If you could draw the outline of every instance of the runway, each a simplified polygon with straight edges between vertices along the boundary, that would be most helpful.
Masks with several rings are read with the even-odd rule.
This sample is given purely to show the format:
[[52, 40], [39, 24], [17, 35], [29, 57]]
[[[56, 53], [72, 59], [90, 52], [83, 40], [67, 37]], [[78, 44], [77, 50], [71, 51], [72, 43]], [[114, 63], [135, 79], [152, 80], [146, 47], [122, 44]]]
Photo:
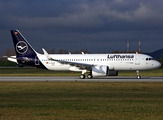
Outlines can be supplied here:
[[0, 82], [163, 82], [163, 77], [143, 77], [140, 79], [135, 78], [137, 77], [124, 77], [118, 76], [120, 77], [102, 77], [90, 79], [80, 79], [77, 77], [0, 77]]

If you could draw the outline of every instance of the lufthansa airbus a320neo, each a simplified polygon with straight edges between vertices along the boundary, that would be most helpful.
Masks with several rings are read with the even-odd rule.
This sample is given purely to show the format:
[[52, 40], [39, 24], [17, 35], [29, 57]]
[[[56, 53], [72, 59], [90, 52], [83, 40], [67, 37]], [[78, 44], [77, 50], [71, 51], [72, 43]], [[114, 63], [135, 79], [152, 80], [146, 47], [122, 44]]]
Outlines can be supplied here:
[[90, 79], [97, 76], [118, 76], [118, 71], [136, 71], [137, 73], [137, 78], [140, 79], [141, 77], [139, 73], [139, 71], [144, 70], [149, 70], [158, 68], [162, 65], [157, 61], [155, 60], [150, 56], [149, 55], [134, 53], [136, 54], [83, 54], [85, 53], [79, 54], [48, 54], [45, 49], [42, 48], [44, 54], [41, 54], [35, 51], [32, 47], [28, 42], [18, 30], [11, 30], [11, 33], [15, 49], [16, 55], [17, 56], [13, 56], [7, 57], [9, 61], [15, 62], [15, 63], [23, 65], [28, 65], [49, 70], [58, 71], [81, 71], [80, 79], [84, 79], [85, 77], [85, 73], [88, 72], [87, 78]]

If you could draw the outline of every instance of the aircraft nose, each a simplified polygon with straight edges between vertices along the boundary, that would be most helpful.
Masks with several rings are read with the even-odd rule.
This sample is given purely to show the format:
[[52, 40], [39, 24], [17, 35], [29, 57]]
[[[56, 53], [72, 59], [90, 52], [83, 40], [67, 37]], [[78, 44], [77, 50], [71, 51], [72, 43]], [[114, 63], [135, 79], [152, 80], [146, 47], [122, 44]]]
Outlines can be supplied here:
[[157, 68], [161, 67], [161, 63], [157, 61], [156, 60], [154, 66]]

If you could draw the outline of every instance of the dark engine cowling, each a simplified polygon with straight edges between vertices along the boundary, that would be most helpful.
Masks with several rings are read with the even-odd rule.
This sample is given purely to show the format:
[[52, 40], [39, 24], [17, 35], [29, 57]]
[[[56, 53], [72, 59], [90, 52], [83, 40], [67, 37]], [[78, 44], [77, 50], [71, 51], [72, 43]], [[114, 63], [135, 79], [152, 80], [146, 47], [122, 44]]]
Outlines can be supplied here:
[[110, 70], [109, 71], [109, 67], [104, 65], [102, 65], [100, 66], [92, 67], [92, 76], [118, 76], [118, 71]]
[[118, 76], [118, 73], [120, 72], [113, 70], [109, 70], [109, 74], [106, 76]]

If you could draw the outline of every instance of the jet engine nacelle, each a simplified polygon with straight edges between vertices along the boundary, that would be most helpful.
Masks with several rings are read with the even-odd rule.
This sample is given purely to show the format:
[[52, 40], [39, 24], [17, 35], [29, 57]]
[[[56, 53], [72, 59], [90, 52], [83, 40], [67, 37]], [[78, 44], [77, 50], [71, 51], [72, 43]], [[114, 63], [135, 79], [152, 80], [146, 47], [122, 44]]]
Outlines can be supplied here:
[[110, 70], [112, 71], [110, 71], [108, 66], [102, 65], [100, 66], [92, 67], [92, 76], [118, 76], [118, 71]]

